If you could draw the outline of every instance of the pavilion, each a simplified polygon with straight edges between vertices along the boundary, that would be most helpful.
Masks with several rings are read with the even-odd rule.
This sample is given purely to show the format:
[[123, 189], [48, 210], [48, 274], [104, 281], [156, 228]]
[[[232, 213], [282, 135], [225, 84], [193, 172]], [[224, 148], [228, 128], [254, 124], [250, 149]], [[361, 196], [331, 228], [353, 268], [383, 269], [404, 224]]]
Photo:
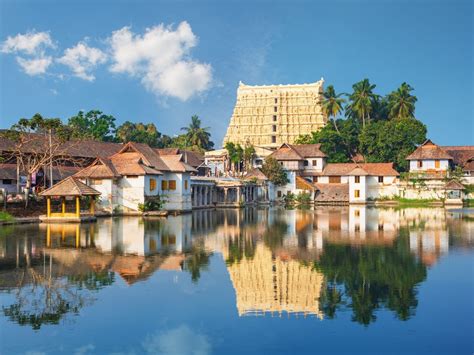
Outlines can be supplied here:
[[[95, 220], [95, 197], [101, 195], [101, 193], [73, 177], [68, 177], [47, 190], [43, 191], [40, 195], [46, 197], [47, 201], [47, 215], [40, 216], [40, 220], [46, 222], [78, 222]], [[80, 198], [86, 196], [90, 196], [90, 209], [89, 213], [81, 214], [80, 205]], [[51, 212], [51, 197], [61, 197], [61, 212]], [[75, 198], [75, 212], [66, 212], [66, 197], [71, 197]]]

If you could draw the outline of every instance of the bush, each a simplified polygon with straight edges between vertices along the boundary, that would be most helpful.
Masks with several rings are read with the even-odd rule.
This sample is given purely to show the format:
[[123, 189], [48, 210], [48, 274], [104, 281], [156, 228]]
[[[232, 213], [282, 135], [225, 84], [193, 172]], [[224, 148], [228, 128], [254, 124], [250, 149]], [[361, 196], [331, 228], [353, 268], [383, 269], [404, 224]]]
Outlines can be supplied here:
[[12, 221], [14, 219], [13, 216], [12, 217], [9, 213], [2, 211], [0, 211], [0, 221]]
[[295, 201], [300, 204], [309, 204], [312, 202], [311, 198], [311, 194], [308, 192], [301, 192], [295, 197]]
[[140, 212], [157, 211], [161, 210], [163, 206], [165, 201], [158, 196], [157, 197], [150, 198], [152, 197], [147, 198], [147, 199], [144, 204], [138, 204], [138, 208]]

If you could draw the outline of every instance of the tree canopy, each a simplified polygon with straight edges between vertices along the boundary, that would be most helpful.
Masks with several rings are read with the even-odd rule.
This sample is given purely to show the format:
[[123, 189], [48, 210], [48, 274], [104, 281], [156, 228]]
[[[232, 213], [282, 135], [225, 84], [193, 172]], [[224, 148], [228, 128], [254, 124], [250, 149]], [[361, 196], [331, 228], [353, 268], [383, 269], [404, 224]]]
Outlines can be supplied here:
[[191, 122], [188, 126], [180, 128], [185, 132], [185, 136], [187, 140], [188, 147], [192, 148], [199, 151], [203, 151], [211, 149], [215, 145], [210, 139], [209, 127], [201, 127], [201, 121], [197, 115], [193, 115], [191, 118]]
[[68, 120], [68, 124], [72, 131], [73, 137], [78, 138], [85, 138], [104, 141], [114, 141], [116, 127], [115, 122], [116, 120], [114, 116], [105, 114], [99, 110], [91, 110], [86, 113], [79, 111], [77, 115], [73, 116]]
[[285, 171], [275, 158], [267, 157], [264, 162], [262, 167], [262, 171], [269, 180], [276, 185], [284, 185], [289, 182]]

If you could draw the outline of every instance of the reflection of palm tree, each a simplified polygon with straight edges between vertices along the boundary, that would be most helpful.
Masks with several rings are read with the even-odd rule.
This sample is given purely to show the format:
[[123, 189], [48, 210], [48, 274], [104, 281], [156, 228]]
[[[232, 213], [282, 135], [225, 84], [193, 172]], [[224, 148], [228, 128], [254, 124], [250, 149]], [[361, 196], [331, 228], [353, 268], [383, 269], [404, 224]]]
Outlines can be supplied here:
[[207, 251], [202, 243], [196, 242], [192, 247], [185, 260], [183, 268], [187, 271], [190, 272], [191, 276], [193, 282], [197, 282], [201, 275], [201, 270], [207, 270], [212, 253]]

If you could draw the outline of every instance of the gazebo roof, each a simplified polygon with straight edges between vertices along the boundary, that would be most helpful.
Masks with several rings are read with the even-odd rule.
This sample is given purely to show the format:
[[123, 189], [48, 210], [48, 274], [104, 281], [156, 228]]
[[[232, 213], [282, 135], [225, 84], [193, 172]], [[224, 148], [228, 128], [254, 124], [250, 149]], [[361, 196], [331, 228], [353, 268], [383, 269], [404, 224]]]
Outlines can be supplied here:
[[452, 180], [448, 182], [445, 187], [448, 190], [465, 190], [465, 186], [460, 183], [454, 180]]
[[93, 196], [100, 195], [100, 192], [90, 187], [78, 180], [73, 177], [69, 177], [61, 181], [55, 185], [48, 189], [40, 193], [41, 196]]

